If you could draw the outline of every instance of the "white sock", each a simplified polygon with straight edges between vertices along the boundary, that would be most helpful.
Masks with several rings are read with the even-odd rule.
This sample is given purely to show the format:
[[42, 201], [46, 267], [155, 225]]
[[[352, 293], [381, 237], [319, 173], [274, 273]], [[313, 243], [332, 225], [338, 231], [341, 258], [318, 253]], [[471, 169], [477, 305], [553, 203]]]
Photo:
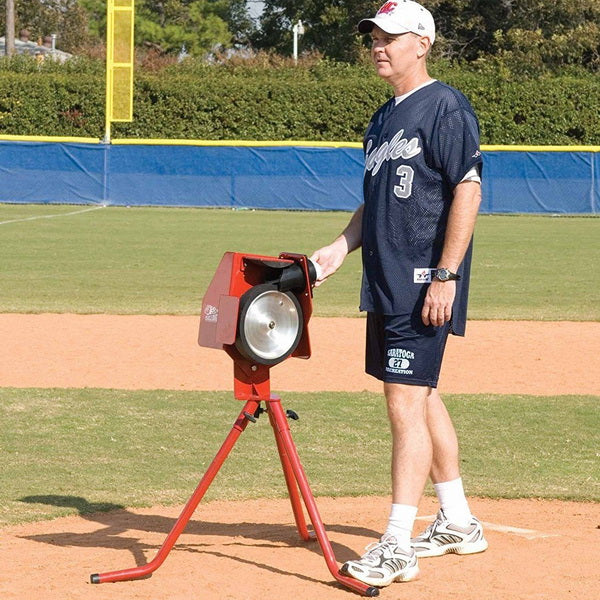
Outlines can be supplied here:
[[447, 519], [452, 523], [461, 526], [468, 526], [472, 516], [463, 488], [462, 477], [451, 481], [434, 484], [434, 488], [438, 498], [441, 507]]
[[395, 537], [397, 542], [400, 547], [407, 550], [410, 549], [410, 541], [415, 518], [417, 513], [417, 507], [403, 504], [392, 504], [387, 528], [385, 534], [390, 535]]

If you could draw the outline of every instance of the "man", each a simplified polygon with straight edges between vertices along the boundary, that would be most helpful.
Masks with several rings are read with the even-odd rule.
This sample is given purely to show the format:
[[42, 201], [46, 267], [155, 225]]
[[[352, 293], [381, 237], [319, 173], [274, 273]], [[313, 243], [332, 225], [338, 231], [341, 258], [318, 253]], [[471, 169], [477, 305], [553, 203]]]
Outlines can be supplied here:
[[[347, 254], [362, 245], [363, 271], [360, 309], [367, 311], [366, 372], [383, 381], [392, 435], [392, 504], [388, 525], [380, 541], [369, 546], [362, 558], [345, 563], [341, 571], [370, 585], [382, 587], [396, 581], [409, 581], [418, 575], [417, 557], [437, 556], [450, 552], [465, 554], [483, 551], [488, 547], [479, 521], [472, 516], [464, 493], [459, 470], [457, 437], [451, 419], [436, 389], [447, 334], [464, 335], [473, 231], [480, 201], [480, 171], [479, 130], [476, 117], [466, 98], [458, 91], [429, 77], [425, 61], [436, 35], [432, 14], [416, 2], [401, 0], [384, 4], [374, 18], [359, 22], [359, 32], [372, 34], [372, 59], [378, 74], [394, 88], [394, 96], [375, 113], [365, 133], [364, 204], [355, 212], [343, 233], [331, 244], [316, 251], [312, 258], [323, 268], [319, 284], [341, 266]], [[435, 520], [419, 537], [410, 539], [416, 513], [428, 476], [432, 479], [441, 507]]]

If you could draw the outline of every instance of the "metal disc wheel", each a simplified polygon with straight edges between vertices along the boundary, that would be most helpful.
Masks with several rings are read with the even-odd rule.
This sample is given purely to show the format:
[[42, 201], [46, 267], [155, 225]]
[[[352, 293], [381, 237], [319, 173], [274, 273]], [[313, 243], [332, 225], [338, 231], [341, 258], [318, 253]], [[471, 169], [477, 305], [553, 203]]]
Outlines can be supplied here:
[[294, 351], [300, 340], [303, 325], [302, 310], [298, 300], [292, 292], [280, 292], [275, 285], [269, 284], [256, 285], [246, 292], [240, 299], [240, 305], [238, 331], [236, 346], [244, 356], [254, 362], [267, 365], [273, 365], [282, 361]]

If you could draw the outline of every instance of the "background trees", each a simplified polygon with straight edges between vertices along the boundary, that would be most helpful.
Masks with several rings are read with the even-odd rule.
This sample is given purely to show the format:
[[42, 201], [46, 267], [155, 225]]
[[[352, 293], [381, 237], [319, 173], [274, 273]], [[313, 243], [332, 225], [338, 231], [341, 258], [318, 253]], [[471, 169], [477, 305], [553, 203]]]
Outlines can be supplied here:
[[289, 52], [292, 42], [292, 25], [301, 19], [305, 27], [305, 33], [302, 39], [302, 48], [316, 50], [326, 57], [344, 61], [353, 62], [358, 58], [365, 47], [361, 36], [357, 35], [356, 26], [361, 19], [374, 14], [381, 3], [370, 0], [266, 0], [263, 14], [258, 22], [260, 26], [252, 40], [257, 48], [266, 49], [272, 48], [279, 52]]
[[437, 16], [438, 27], [442, 33], [443, 53], [449, 57], [471, 61], [492, 56], [501, 59], [515, 67], [531, 65], [553, 69], [564, 65], [575, 64], [596, 70], [600, 69], [600, 2], [592, 0], [430, 0], [431, 8]]
[[[42, 40], [53, 33], [58, 35], [61, 41], [61, 49], [68, 52], [79, 46], [82, 39], [87, 39], [89, 34], [87, 29], [88, 15], [85, 9], [78, 0], [17, 0], [15, 4], [15, 37], [19, 38], [18, 33], [24, 29], [29, 32], [31, 41]], [[5, 13], [0, 12], [0, 30], [5, 31]]]
[[[257, 19], [251, 19], [246, 0], [136, 0], [136, 46], [150, 48], [163, 55], [177, 55], [184, 45], [188, 54], [202, 58], [212, 53], [244, 50], [248, 53], [260, 50], [290, 56], [292, 47], [292, 25], [301, 19], [306, 29], [300, 44], [301, 52], [313, 52], [335, 61], [356, 62], [364, 58], [368, 51], [368, 41], [356, 33], [356, 25], [361, 18], [374, 14], [383, 0], [265, 0], [262, 15]], [[434, 57], [469, 63], [499, 65], [520, 73], [562, 69], [573, 65], [594, 71], [600, 70], [600, 2], [596, 0], [421, 0], [435, 14], [439, 33], [434, 49]], [[106, 0], [16, 0], [17, 30], [28, 29], [33, 40], [57, 32], [59, 48], [71, 52], [102, 43], [105, 31]], [[0, 27], [4, 28], [4, 13], [0, 17]]]
[[184, 46], [188, 53], [200, 55], [211, 50], [214, 45], [230, 45], [232, 35], [224, 18], [227, 9], [225, 0], [140, 0], [136, 6], [136, 22], [135, 27], [136, 43], [153, 47], [162, 52], [180, 52]]
[[[136, 13], [135, 34], [137, 47], [150, 47], [161, 53], [179, 53], [184, 45], [188, 54], [202, 56], [217, 48], [233, 48], [248, 44], [255, 27], [247, 12], [245, 0], [136, 0]], [[69, 52], [76, 52], [104, 41], [106, 27], [106, 0], [16, 0], [16, 32], [26, 28], [34, 41], [52, 34], [57, 34], [57, 44], [60, 49]], [[0, 12], [0, 30], [5, 29], [5, 14]]]
[[[554, 68], [563, 65], [576, 64], [596, 70], [600, 68], [600, 2], [596, 0], [421, 0], [435, 15], [439, 33], [434, 55], [452, 59], [473, 61], [495, 56], [516, 65], [530, 62], [540, 67]], [[264, 13], [260, 20], [260, 28], [253, 41], [257, 47], [283, 50], [291, 46], [291, 25], [300, 18], [304, 22], [306, 33], [302, 41], [304, 48], [317, 49], [328, 57], [340, 60], [357, 60], [366, 44], [356, 33], [356, 25], [361, 18], [374, 14], [382, 1], [358, 0], [266, 0]]]

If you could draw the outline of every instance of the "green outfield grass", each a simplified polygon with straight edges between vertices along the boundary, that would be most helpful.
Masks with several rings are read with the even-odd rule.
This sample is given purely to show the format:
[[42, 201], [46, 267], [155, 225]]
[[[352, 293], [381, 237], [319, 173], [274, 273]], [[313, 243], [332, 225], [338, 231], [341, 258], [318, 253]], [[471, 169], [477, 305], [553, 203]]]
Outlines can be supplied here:
[[[243, 406], [228, 393], [155, 391], [0, 389], [0, 525], [39, 520], [73, 513], [184, 502], [191, 495]], [[549, 397], [448, 395], [447, 403], [462, 440], [462, 469], [468, 493], [479, 496], [556, 498], [600, 502], [600, 479], [597, 434], [600, 428], [597, 398], [569, 396]], [[282, 400], [284, 407], [298, 411], [301, 420], [291, 422], [291, 429], [311, 485], [317, 496], [389, 495], [389, 428], [383, 402], [378, 394], [321, 393], [317, 394], [289, 393]], [[265, 416], [246, 429], [205, 499], [239, 499], [257, 497], [283, 497], [287, 494], [271, 428]]]
[[[0, 312], [59, 312], [141, 314], [198, 314], [203, 294], [225, 250], [275, 255], [282, 251], [309, 253], [332, 240], [349, 220], [349, 213], [284, 212], [157, 208], [107, 208], [79, 213], [86, 207], [0, 204]], [[561, 218], [537, 216], [480, 216], [477, 226], [471, 292], [470, 319], [600, 320], [600, 218]], [[358, 294], [360, 279], [360, 256], [358, 252], [350, 256], [338, 274], [315, 294], [315, 315], [357, 316]]]
[[[58, 312], [144, 314], [199, 314], [202, 296], [225, 250], [274, 255], [284, 251], [308, 253], [332, 240], [348, 222], [349, 213], [308, 213], [149, 208], [102, 208], [0, 205], [0, 312]], [[157, 391], [0, 389], [0, 525], [122, 507], [180, 503], [188, 499], [226, 435], [242, 406], [227, 393]], [[600, 502], [599, 397], [579, 396], [548, 397], [458, 395], [446, 397], [462, 442], [462, 469], [469, 494], [496, 497], [538, 497]], [[529, 216], [481, 216], [477, 224], [470, 317], [476, 319], [600, 320], [600, 219]], [[296, 409], [302, 418], [291, 426], [307, 473], [316, 495], [389, 494], [389, 428], [382, 401], [377, 394], [296, 394], [285, 395], [283, 406]], [[278, 497], [287, 495], [271, 431], [266, 418], [248, 428], [206, 498]], [[323, 316], [356, 316], [361, 269], [359, 252], [352, 254], [337, 275], [315, 292], [315, 314]]]

